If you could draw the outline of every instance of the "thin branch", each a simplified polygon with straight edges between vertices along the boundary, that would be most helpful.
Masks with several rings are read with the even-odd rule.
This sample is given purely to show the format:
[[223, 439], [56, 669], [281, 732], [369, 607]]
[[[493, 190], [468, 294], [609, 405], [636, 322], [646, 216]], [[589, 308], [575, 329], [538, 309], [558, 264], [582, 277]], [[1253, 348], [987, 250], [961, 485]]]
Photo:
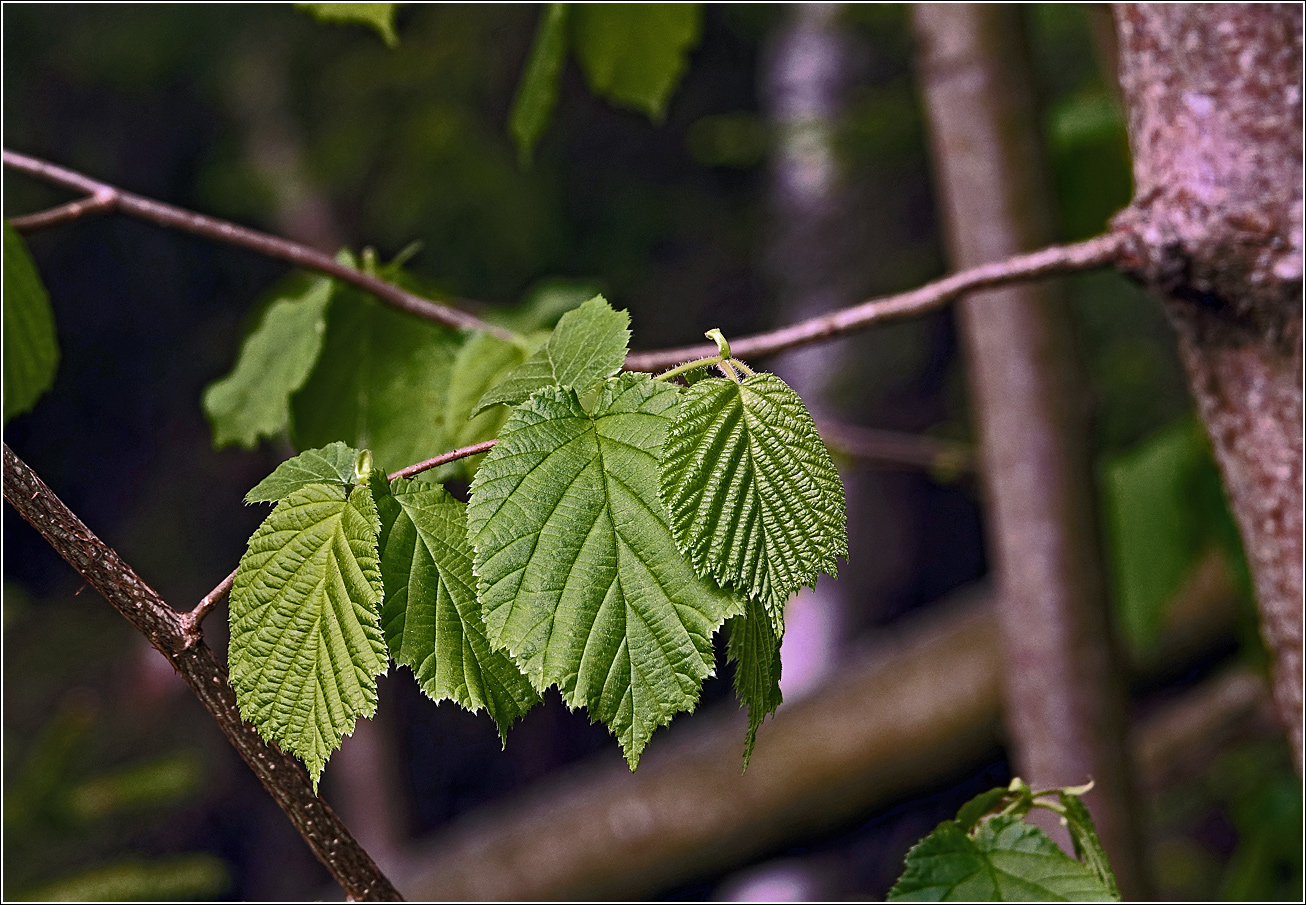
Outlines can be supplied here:
[[[906, 292], [869, 300], [827, 315], [816, 317], [775, 330], [731, 340], [732, 356], [747, 359], [768, 356], [795, 347], [839, 337], [879, 323], [922, 315], [975, 290], [1078, 272], [1115, 264], [1121, 256], [1125, 238], [1113, 232], [1080, 242], [1055, 246], [968, 269]], [[710, 343], [684, 347], [633, 353], [627, 357], [625, 368], [634, 371], [656, 371], [690, 359], [713, 355], [716, 350]]]
[[182, 615], [183, 625], [187, 632], [194, 637], [199, 638], [200, 624], [226, 595], [231, 591], [238, 570], [233, 570], [190, 611]]
[[419, 473], [459, 459], [486, 452], [494, 446], [496, 441], [492, 439], [441, 454], [430, 459], [412, 465], [388, 475], [389, 481], [398, 478], [410, 478]]
[[973, 449], [967, 444], [910, 433], [878, 429], [821, 419], [817, 425], [821, 437], [831, 449], [851, 457], [879, 464], [922, 468], [949, 474], [971, 473], [975, 470]]
[[202, 640], [196, 640], [187, 629], [184, 614], [177, 613], [108, 546], [86, 527], [23, 461], [3, 444], [4, 498], [29, 522], [74, 569], [165, 656], [206, 707], [231, 742], [324, 865], [353, 900], [401, 900], [401, 896], [328, 805], [314, 793], [306, 772], [291, 756], [265, 743], [253, 728], [242, 720], [225, 668]]
[[118, 195], [114, 192], [98, 191], [86, 197], [33, 214], [11, 218], [9, 222], [19, 232], [30, 232], [74, 221], [90, 215], [110, 213], [116, 206]]
[[[318, 271], [354, 285], [393, 306], [420, 318], [460, 329], [483, 331], [510, 342], [514, 337], [512, 332], [460, 310], [427, 300], [376, 277], [338, 262], [329, 255], [307, 246], [218, 219], [189, 211], [131, 193], [46, 161], [5, 149], [2, 154], [4, 166], [50, 183], [97, 197], [96, 209], [111, 210], [168, 228], [190, 233], [217, 242], [237, 246], [308, 269]], [[32, 217], [50, 219], [59, 208]], [[31, 217], [18, 220], [31, 226]], [[54, 222], [70, 219], [63, 215]]]

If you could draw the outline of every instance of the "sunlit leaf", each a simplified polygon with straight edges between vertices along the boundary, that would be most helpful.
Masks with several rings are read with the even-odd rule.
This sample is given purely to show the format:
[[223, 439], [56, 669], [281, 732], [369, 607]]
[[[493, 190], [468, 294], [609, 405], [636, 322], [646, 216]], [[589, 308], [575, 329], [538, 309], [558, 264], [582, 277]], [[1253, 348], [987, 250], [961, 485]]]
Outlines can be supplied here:
[[245, 502], [249, 504], [260, 502], [277, 502], [299, 488], [311, 484], [337, 484], [346, 488], [355, 484], [355, 467], [358, 451], [338, 441], [320, 449], [308, 450], [282, 462], [276, 469], [246, 494]]
[[676, 388], [641, 375], [625, 374], [605, 383], [590, 414], [570, 387], [544, 387], [516, 408], [473, 481], [468, 517], [479, 591], [491, 644], [509, 651], [538, 691], [556, 683], [569, 706], [584, 706], [617, 735], [632, 770], [654, 729], [696, 704], [702, 682], [713, 669], [712, 635], [727, 617], [743, 612], [743, 601], [699, 577], [677, 549], [658, 498], [658, 461], [677, 398]]
[[573, 37], [575, 53], [592, 91], [616, 105], [641, 111], [657, 123], [663, 119], [668, 101], [689, 64], [689, 53], [698, 45], [702, 30], [702, 9], [700, 4], [644, 3], [577, 4], [573, 12]]
[[551, 386], [571, 387], [582, 396], [621, 368], [627, 353], [629, 338], [629, 316], [627, 311], [614, 311], [602, 296], [597, 296], [561, 317], [554, 332], [541, 348], [482, 397], [475, 410], [476, 414], [495, 403], [520, 403], [538, 389]]
[[369, 488], [359, 484], [347, 497], [345, 487], [312, 483], [284, 497], [250, 539], [247, 552], [240, 561], [230, 599], [229, 671], [242, 716], [256, 727], [262, 736], [303, 760], [315, 787], [327, 759], [345, 735], [352, 733], [357, 718], [374, 714], [377, 700], [375, 677], [387, 669], [388, 658], [377, 612], [383, 593], [377, 550], [378, 517]]
[[397, 46], [398, 40], [394, 24], [396, 10], [402, 4], [396, 3], [328, 3], [294, 3], [297, 9], [307, 12], [320, 22], [327, 23], [358, 24], [367, 26], [375, 30], [390, 48]]

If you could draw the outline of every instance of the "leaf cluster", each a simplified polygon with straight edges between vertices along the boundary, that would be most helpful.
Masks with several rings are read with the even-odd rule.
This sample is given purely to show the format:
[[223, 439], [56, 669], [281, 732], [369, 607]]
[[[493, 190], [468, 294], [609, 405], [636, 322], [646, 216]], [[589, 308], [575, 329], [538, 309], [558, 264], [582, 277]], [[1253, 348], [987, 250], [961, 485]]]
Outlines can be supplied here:
[[[710, 362], [727, 376], [703, 378], [688, 386], [645, 374], [620, 373], [629, 342], [628, 317], [598, 296], [563, 315], [553, 333], [532, 353], [478, 334], [463, 341], [448, 368], [429, 368], [403, 405], [408, 421], [438, 420], [461, 437], [480, 419], [497, 443], [475, 470], [466, 505], [437, 483], [385, 477], [364, 452], [338, 439], [289, 459], [248, 493], [247, 501], [276, 503], [240, 563], [231, 598], [231, 675], [243, 713], [263, 734], [304, 760], [315, 780], [333, 749], [376, 704], [375, 680], [391, 659], [410, 668], [427, 696], [491, 714], [502, 735], [554, 685], [569, 706], [585, 708], [616, 735], [633, 770], [654, 730], [696, 705], [702, 683], [714, 670], [713, 635], [725, 624], [740, 702], [750, 709], [745, 766], [761, 720], [778, 706], [784, 601], [847, 553], [843, 486], [799, 396], [772, 374], [758, 374], [723, 354]], [[341, 407], [357, 418], [358, 398], [385, 380], [330, 368], [322, 381], [336, 380]], [[278, 301], [250, 339], [228, 384], [250, 379], [241, 368], [265, 361], [255, 343]], [[285, 301], [312, 309], [324, 302], [318, 290]], [[349, 422], [323, 408], [323, 423], [344, 434]], [[237, 424], [245, 409], [235, 405], [222, 418]], [[414, 450], [418, 459], [441, 447]]]

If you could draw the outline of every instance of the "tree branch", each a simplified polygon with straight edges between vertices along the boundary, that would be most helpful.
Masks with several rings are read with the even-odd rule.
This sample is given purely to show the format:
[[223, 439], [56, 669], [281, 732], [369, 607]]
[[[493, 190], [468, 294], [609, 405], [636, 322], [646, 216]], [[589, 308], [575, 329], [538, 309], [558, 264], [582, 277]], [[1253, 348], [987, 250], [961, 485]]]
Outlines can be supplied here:
[[210, 649], [187, 626], [185, 616], [174, 611], [114, 551], [89, 530], [20, 458], [4, 443], [4, 498], [28, 521], [75, 570], [164, 655], [183, 678], [316, 855], [352, 899], [400, 901], [401, 896], [328, 805], [313, 792], [307, 773], [292, 757], [265, 743], [253, 728], [242, 720], [225, 669]]
[[[484, 331], [507, 341], [514, 339], [512, 332], [460, 310], [427, 300], [374, 276], [340, 263], [327, 254], [307, 246], [218, 219], [189, 211], [131, 193], [46, 161], [5, 149], [2, 154], [4, 166], [56, 185], [92, 195], [94, 202], [85, 199], [25, 218], [10, 220], [16, 227], [33, 228], [71, 220], [92, 212], [118, 212], [164, 227], [197, 235], [215, 242], [237, 246], [268, 257], [320, 272], [352, 284], [391, 305], [417, 317], [459, 329]], [[74, 216], [68, 212], [78, 203], [84, 206]]]
[[821, 437], [831, 450], [851, 457], [885, 465], [927, 469], [946, 473], [970, 473], [974, 471], [974, 455], [970, 445], [917, 434], [872, 428], [819, 418], [817, 425]]
[[[732, 354], [740, 358], [760, 358], [799, 346], [831, 339], [861, 330], [874, 324], [922, 315], [975, 290], [1061, 275], [1118, 264], [1125, 240], [1114, 232], [1079, 242], [1056, 246], [971, 268], [926, 284], [911, 291], [872, 299], [827, 315], [812, 318], [775, 330], [730, 340]], [[710, 343], [684, 347], [632, 353], [626, 358], [625, 369], [635, 371], [655, 371], [688, 360], [713, 354], [717, 351]]]
[[10, 218], [9, 222], [18, 232], [30, 232], [74, 221], [93, 214], [110, 213], [116, 205], [117, 196], [115, 192], [99, 191], [84, 198], [70, 202], [33, 214]]

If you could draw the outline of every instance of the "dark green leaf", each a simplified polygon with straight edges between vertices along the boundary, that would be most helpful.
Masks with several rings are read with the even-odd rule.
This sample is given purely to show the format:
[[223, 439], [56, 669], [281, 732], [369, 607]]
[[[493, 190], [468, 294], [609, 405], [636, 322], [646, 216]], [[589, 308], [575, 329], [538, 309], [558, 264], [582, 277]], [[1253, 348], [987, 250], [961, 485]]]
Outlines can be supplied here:
[[293, 434], [297, 447], [320, 447], [337, 440], [372, 451], [378, 466], [391, 471], [450, 449], [443, 416], [450, 371], [461, 338], [454, 332], [398, 311], [352, 289], [338, 288], [331, 298], [327, 329], [319, 359], [305, 386], [292, 398]]
[[358, 451], [338, 441], [320, 449], [308, 450], [282, 462], [276, 469], [246, 494], [245, 501], [248, 505], [258, 502], [277, 502], [299, 488], [311, 484], [337, 484], [346, 488], [355, 484], [355, 467]]
[[702, 11], [700, 4], [640, 3], [597, 3], [577, 5], [573, 15], [575, 53], [592, 91], [616, 105], [641, 111], [656, 123], [664, 119], [667, 103], [688, 66], [688, 56], [701, 39]]
[[53, 382], [59, 358], [53, 315], [47, 294], [23, 239], [6, 219], [4, 226], [3, 259], [3, 420], [6, 424], [12, 417], [30, 410], [38, 398], [48, 390]]
[[545, 387], [516, 407], [474, 480], [467, 516], [480, 597], [492, 645], [508, 650], [538, 691], [557, 683], [566, 704], [587, 707], [593, 718], [607, 724], [619, 739], [632, 770], [653, 731], [696, 703], [702, 681], [713, 668], [712, 635], [727, 617], [743, 613], [743, 601], [699, 577], [677, 549], [658, 498], [658, 460], [677, 399], [676, 389], [642, 375], [624, 374], [604, 384], [591, 414], [582, 407], [574, 388]]
[[510, 131], [517, 145], [520, 163], [524, 166], [529, 163], [535, 146], [546, 127], [557, 99], [559, 81], [567, 52], [567, 3], [551, 3], [542, 12], [527, 67], [519, 85], [510, 115]]
[[476, 595], [471, 549], [467, 541], [465, 507], [441, 487], [397, 478], [377, 501], [381, 520], [381, 568], [386, 594], [380, 618], [393, 659], [411, 668], [424, 692], [435, 701], [449, 698], [472, 712], [484, 707], [495, 721], [503, 738], [510, 724], [538, 702], [539, 697], [508, 656], [490, 648]]
[[777, 636], [771, 619], [764, 605], [755, 599], [749, 598], [745, 615], [732, 617], [727, 624], [728, 644], [728, 658], [736, 664], [734, 686], [741, 706], [747, 706], [749, 713], [749, 727], [746, 738], [744, 754], [744, 770], [748, 766], [759, 726], [767, 715], [774, 713], [782, 701], [780, 685], [781, 671], [781, 639]]
[[304, 761], [315, 788], [326, 760], [360, 717], [374, 714], [377, 698], [375, 677], [387, 670], [388, 658], [377, 609], [383, 595], [377, 548], [379, 520], [368, 485], [357, 485], [349, 495], [340, 485], [309, 484], [283, 498], [251, 538], [236, 575], [230, 599], [229, 673], [242, 716], [256, 727], [262, 736]]
[[968, 832], [1006, 796], [1008, 790], [998, 787], [983, 792], [969, 800], [959, 809], [956, 819], [957, 823], [962, 830]]
[[629, 339], [629, 314], [625, 311], [614, 311], [602, 296], [597, 296], [561, 317], [554, 332], [541, 348], [481, 398], [476, 408], [475, 414], [496, 403], [517, 404], [539, 389], [551, 386], [571, 387], [581, 396], [596, 387], [605, 378], [617, 372], [625, 361]]
[[289, 401], [292, 394], [303, 386], [319, 356], [326, 324], [326, 312], [333, 288], [329, 279], [317, 279], [297, 294], [280, 297], [269, 306], [257, 328], [245, 339], [232, 372], [209, 386], [204, 395], [204, 409], [213, 427], [215, 448], [235, 443], [248, 448], [254, 447], [260, 438], [277, 436], [287, 429], [290, 414]]
[[1115, 897], [1087, 867], [1067, 855], [1041, 830], [1013, 816], [997, 816], [981, 821], [970, 836], [954, 821], [946, 821], [908, 852], [904, 873], [889, 894], [889, 901], [1113, 901]]
[[[499, 383], [528, 357], [528, 346], [524, 343], [510, 343], [486, 333], [476, 333], [460, 348], [452, 365], [443, 419], [448, 431], [448, 443], [451, 448], [460, 448], [496, 437], [508, 414], [506, 407], [499, 406], [472, 416], [473, 408], [486, 392]], [[443, 474], [473, 476], [482, 456], [475, 456], [453, 462]]]

